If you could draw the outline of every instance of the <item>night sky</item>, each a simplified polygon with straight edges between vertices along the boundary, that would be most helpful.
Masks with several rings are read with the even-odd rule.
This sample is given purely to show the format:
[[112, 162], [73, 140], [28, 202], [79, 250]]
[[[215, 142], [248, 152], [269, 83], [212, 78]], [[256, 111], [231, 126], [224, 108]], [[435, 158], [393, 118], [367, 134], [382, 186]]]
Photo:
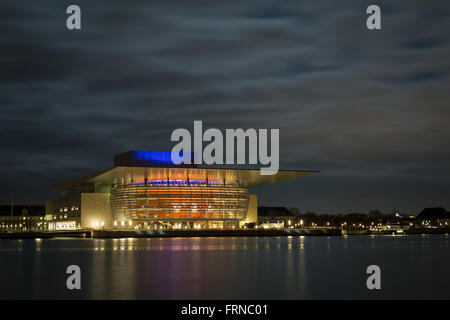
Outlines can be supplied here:
[[[233, 1], [228, 0], [178, 1], [15, 1], [3, 0], [0, 5], [0, 105], [2, 109], [0, 117], [0, 202], [7, 205], [12, 199], [21, 204], [40, 204], [59, 193], [48, 188], [51, 184], [112, 166], [113, 156], [129, 150], [171, 150], [174, 144], [169, 137], [175, 128], [193, 129], [193, 120], [202, 120], [205, 128], [280, 128], [280, 165], [282, 169], [318, 169], [321, 173], [296, 180], [255, 188], [260, 205], [286, 206], [319, 213], [362, 212], [377, 208], [386, 213], [394, 209], [416, 215], [423, 207], [438, 206], [450, 207], [450, 1], [342, 1], [330, 0], [308, 1]], [[369, 4], [378, 4], [382, 11], [382, 31], [370, 31], [365, 28], [366, 9]], [[80, 5], [82, 12], [82, 31], [69, 31], [66, 27], [66, 7], [70, 4]]]

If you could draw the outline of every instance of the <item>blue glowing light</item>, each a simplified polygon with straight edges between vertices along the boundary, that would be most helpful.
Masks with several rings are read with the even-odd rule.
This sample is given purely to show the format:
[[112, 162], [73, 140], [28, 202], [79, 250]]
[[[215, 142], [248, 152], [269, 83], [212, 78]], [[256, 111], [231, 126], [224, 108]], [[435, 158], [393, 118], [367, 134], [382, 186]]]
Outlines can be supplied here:
[[[140, 160], [148, 161], [152, 163], [158, 164], [162, 164], [175, 165], [172, 160], [171, 158], [172, 152], [170, 151], [142, 151], [138, 150], [140, 151], [132, 151], [133, 153], [133, 159]], [[179, 156], [182, 156], [181, 152]]]

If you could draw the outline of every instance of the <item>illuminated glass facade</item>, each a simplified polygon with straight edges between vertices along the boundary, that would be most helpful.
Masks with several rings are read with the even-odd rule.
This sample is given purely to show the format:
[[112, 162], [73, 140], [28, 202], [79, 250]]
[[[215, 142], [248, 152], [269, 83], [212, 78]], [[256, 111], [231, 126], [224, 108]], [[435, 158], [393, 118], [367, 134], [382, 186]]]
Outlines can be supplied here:
[[247, 188], [231, 185], [223, 185], [216, 183], [205, 183], [201, 181], [174, 180], [170, 181], [158, 180], [145, 183], [136, 183], [119, 185], [112, 190], [111, 197], [112, 212], [115, 220], [154, 221], [166, 220], [170, 221], [177, 220], [186, 220], [190, 221], [201, 220], [239, 221], [245, 219], [248, 207], [249, 194]]

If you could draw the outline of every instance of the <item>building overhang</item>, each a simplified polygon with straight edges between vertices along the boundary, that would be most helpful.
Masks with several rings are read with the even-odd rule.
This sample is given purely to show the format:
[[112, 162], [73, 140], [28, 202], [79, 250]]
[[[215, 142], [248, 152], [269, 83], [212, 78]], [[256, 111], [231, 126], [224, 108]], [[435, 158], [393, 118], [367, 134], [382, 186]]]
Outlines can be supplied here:
[[164, 180], [168, 179], [175, 180], [188, 178], [191, 180], [201, 180], [216, 181], [220, 184], [237, 184], [244, 187], [250, 187], [274, 183], [297, 178], [321, 172], [316, 170], [279, 170], [276, 174], [270, 175], [261, 175], [260, 169], [240, 169], [218, 168], [187, 168], [165, 167], [130, 167], [118, 166], [73, 179], [50, 186], [58, 190], [66, 190], [78, 187], [83, 184], [96, 184], [129, 183], [132, 181], [144, 181], [145, 177], [154, 180]]

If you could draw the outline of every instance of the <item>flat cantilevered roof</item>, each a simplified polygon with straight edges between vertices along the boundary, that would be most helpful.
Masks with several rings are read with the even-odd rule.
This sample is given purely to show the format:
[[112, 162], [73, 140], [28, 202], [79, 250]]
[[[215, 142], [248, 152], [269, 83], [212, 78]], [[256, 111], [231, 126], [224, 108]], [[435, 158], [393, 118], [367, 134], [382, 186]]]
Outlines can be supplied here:
[[52, 188], [60, 190], [64, 190], [79, 186], [83, 184], [122, 183], [126, 183], [132, 181], [143, 181], [146, 176], [150, 180], [164, 180], [168, 179], [175, 180], [188, 178], [191, 180], [201, 180], [216, 181], [221, 184], [238, 184], [245, 187], [250, 187], [278, 182], [321, 172], [316, 170], [279, 170], [275, 175], [261, 175], [260, 169], [240, 169], [218, 168], [188, 168], [166, 167], [134, 167], [118, 166], [112, 168], [90, 174], [53, 185]]

